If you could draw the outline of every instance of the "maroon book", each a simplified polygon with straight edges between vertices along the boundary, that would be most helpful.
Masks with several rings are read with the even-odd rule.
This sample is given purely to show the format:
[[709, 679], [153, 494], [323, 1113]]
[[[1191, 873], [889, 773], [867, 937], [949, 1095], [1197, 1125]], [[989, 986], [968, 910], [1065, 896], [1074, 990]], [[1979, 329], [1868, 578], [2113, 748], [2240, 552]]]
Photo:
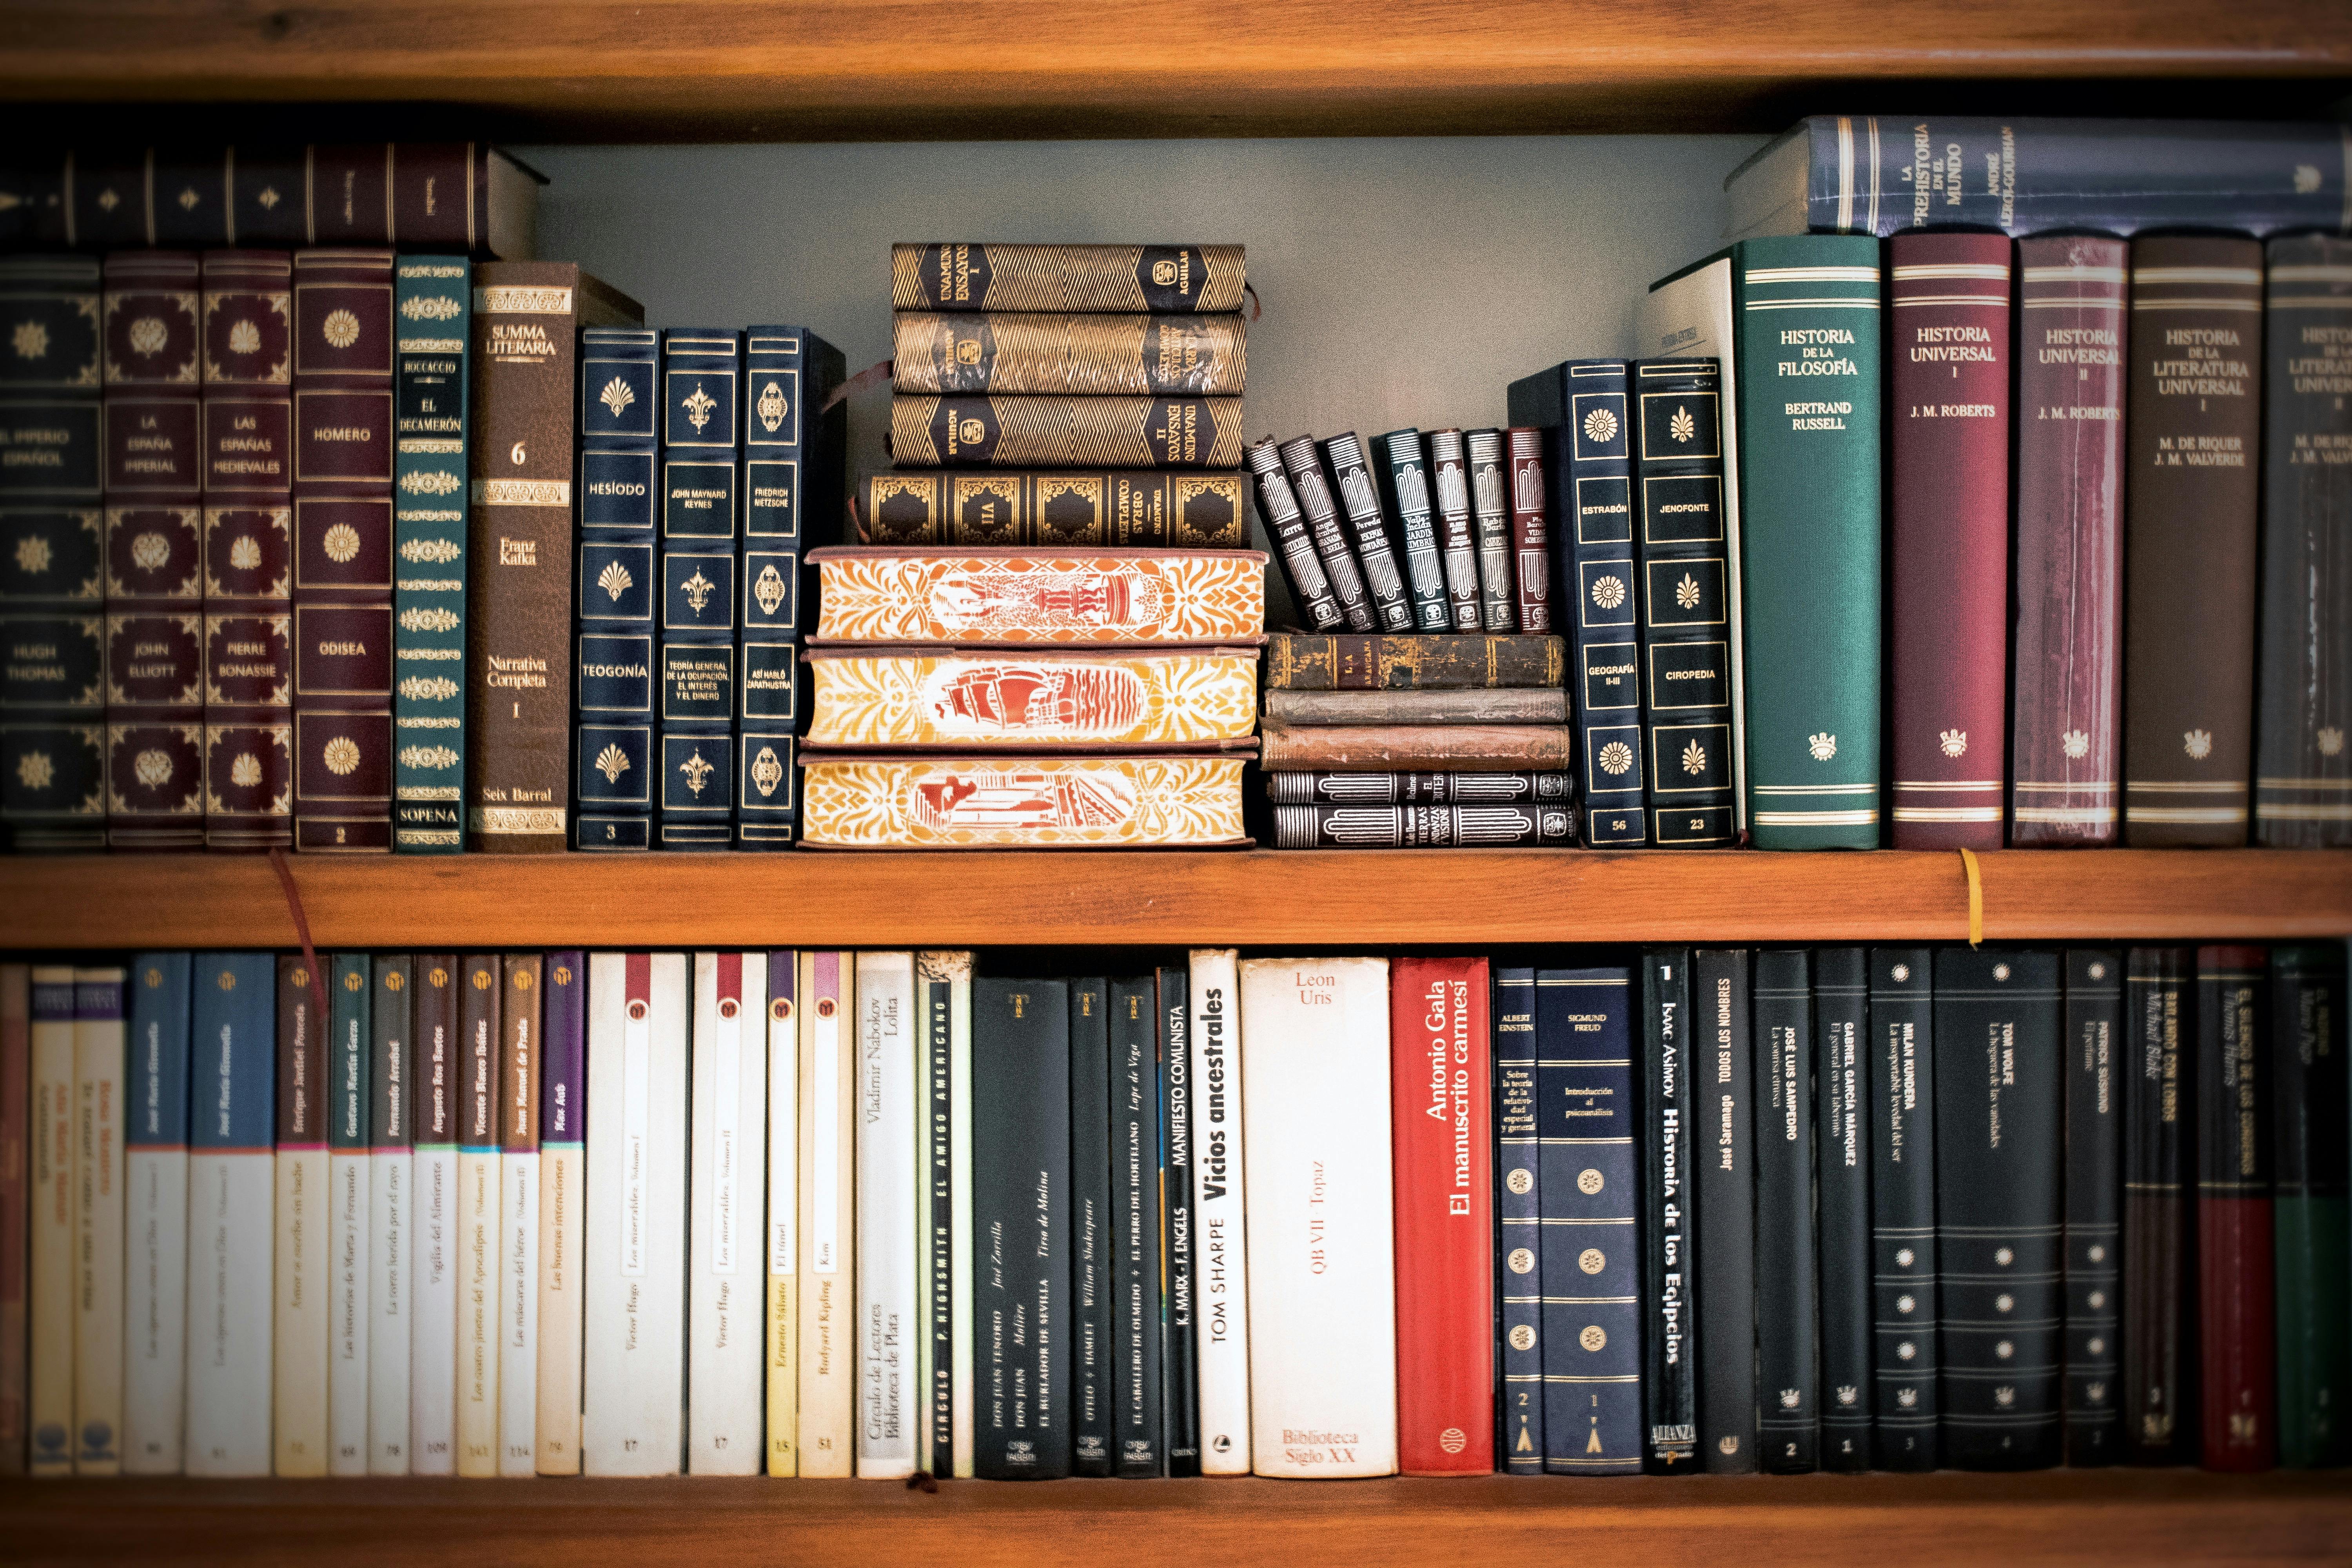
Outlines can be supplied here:
[[1544, 634], [1551, 630], [1548, 599], [1551, 571], [1547, 510], [1547, 479], [1543, 466], [1541, 429], [1512, 426], [1506, 433], [1510, 478], [1509, 494], [1519, 633]]
[[2265, 1470], [2276, 1463], [2276, 1374], [2270, 1092], [2266, 1018], [2266, 952], [2260, 947], [2209, 946], [2198, 950], [2198, 1237], [2201, 1462], [2206, 1468], [2237, 1471]]
[[294, 676], [295, 844], [301, 850], [340, 853], [388, 852], [391, 847], [394, 412], [393, 252], [318, 249], [294, 256]]
[[2011, 769], [2011, 839], [2019, 847], [2112, 846], [2118, 837], [2120, 770], [2121, 541], [2128, 247], [2123, 239], [2062, 235], [2019, 240], [2016, 435], [2016, 607]]
[[2004, 817], [2008, 576], [2011, 241], [2002, 235], [1912, 232], [1889, 241], [1888, 396], [1892, 816], [1895, 848], [2000, 848]]

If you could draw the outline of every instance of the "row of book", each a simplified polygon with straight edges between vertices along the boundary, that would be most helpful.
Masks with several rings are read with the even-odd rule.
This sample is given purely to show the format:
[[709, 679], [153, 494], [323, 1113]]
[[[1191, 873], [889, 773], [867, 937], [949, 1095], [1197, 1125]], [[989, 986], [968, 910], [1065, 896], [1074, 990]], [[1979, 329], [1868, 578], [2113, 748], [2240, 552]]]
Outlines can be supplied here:
[[1782, 1472], [2180, 1462], [2239, 1470], [2352, 1460], [2339, 1406], [2352, 1369], [2343, 945], [2284, 947], [1667, 949], [1563, 968], [1468, 957], [1243, 958], [1224, 949], [1118, 976], [963, 952], [140, 953], [121, 968], [0, 966], [0, 1131], [33, 1159], [0, 1177], [0, 1460], [40, 1473], [1150, 1477]]

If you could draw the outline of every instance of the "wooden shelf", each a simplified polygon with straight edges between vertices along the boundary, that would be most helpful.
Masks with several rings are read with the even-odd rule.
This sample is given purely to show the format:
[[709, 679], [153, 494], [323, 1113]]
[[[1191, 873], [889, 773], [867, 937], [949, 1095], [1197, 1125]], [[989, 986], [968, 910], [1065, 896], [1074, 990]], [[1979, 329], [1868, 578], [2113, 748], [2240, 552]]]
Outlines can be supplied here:
[[[1553, 0], [1452, 0], [1451, 4], [1370, 6], [1335, 0], [1199, 0], [1173, 11], [1137, 0], [730, 0], [649, 8], [635, 0], [346, 0], [313, 7], [223, 0], [11, 0], [0, 101], [358, 106], [442, 121], [455, 133], [641, 139], [791, 140], [1053, 136], [1521, 133], [1606, 130], [1778, 130], [1796, 114], [1854, 105], [1896, 110], [2302, 114], [2317, 111], [2352, 73], [2352, 13], [2328, 0], [1759, 0], [1735, 7], [1645, 0], [1570, 6]], [[53, 117], [23, 115], [28, 128], [54, 134]], [[2149, 83], [2207, 83], [2193, 94]]]
[[[1956, 941], [1967, 937], [1967, 883], [1958, 854], [1527, 851], [799, 853], [778, 856], [696, 855], [293, 858], [290, 864], [319, 947], [783, 946], [1214, 944], [1357, 948], [1607, 942]], [[1986, 936], [2012, 941], [2266, 939], [2352, 934], [2352, 851], [2014, 851], [1981, 856]], [[0, 949], [289, 947], [297, 939], [278, 879], [263, 857], [26, 858], [0, 863]]]

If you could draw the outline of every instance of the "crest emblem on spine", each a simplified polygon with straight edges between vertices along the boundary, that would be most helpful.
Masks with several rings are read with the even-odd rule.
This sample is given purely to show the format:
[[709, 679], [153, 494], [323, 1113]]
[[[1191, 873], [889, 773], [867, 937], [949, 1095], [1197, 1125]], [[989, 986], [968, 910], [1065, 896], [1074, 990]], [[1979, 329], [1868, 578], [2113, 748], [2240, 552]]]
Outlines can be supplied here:
[[787, 412], [787, 404], [780, 384], [772, 380], [762, 388], [756, 405], [756, 412], [764, 428], [772, 433], [777, 430]]
[[784, 769], [772, 748], [763, 745], [754, 761], [751, 772], [751, 780], [763, 798], [772, 795], [783, 778]]
[[1938, 743], [1940, 751], [1948, 757], [1958, 758], [1967, 751], [1968, 738], [1966, 731], [1956, 729], [1946, 729], [1939, 733]]
[[593, 764], [607, 779], [609, 784], [616, 784], [621, 774], [628, 770], [630, 765], [625, 755], [617, 745], [608, 743], [596, 757]]
[[619, 561], [615, 560], [607, 563], [596, 579], [597, 585], [604, 590], [614, 603], [635, 584], [632, 576]]
[[1824, 731], [1812, 734], [1808, 738], [1808, 751], [1813, 760], [1825, 762], [1835, 757], [1837, 747], [1837, 739], [1833, 733]]
[[351, 310], [339, 309], [330, 313], [322, 322], [322, 333], [329, 344], [338, 349], [348, 349], [357, 342], [361, 332], [361, 327], [357, 317]]
[[678, 771], [685, 775], [689, 791], [698, 798], [709, 778], [715, 769], [701, 754], [698, 749], [680, 765]]
[[698, 434], [709, 422], [710, 412], [718, 405], [698, 383], [691, 394], [681, 401], [681, 406], [687, 411], [690, 423]]
[[763, 614], [772, 616], [776, 614], [786, 594], [786, 585], [773, 563], [767, 563], [753, 585], [754, 597]]
[[698, 615], [705, 609], [716, 586], [698, 569], [694, 575], [680, 585], [693, 611]]
[[599, 394], [599, 401], [606, 406], [613, 416], [616, 418], [635, 401], [633, 392], [623, 378], [615, 375]]
[[1792, 1409], [1799, 1407], [1801, 1402], [1801, 1393], [1799, 1389], [1790, 1388], [1779, 1391], [1779, 1400], [1782, 1407]]

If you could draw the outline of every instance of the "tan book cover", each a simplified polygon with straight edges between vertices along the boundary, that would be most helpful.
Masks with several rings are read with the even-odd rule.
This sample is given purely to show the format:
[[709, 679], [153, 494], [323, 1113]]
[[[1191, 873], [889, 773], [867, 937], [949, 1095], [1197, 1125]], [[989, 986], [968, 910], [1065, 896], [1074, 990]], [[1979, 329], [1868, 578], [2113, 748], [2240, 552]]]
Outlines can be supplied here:
[[803, 758], [803, 841], [808, 846], [856, 848], [1202, 846], [1246, 844], [1242, 810], [1242, 776], [1247, 757], [1217, 754], [993, 758], [952, 753], [915, 756], [815, 755]]
[[1190, 748], [1223, 749], [1247, 743], [1255, 728], [1257, 657], [1255, 649], [982, 651], [823, 648], [810, 655], [814, 698], [806, 744], [814, 747], [1101, 750]]
[[818, 642], [979, 646], [1112, 646], [1254, 643], [1263, 637], [1265, 554], [1254, 551], [954, 549], [831, 547], [809, 552], [819, 576]]

